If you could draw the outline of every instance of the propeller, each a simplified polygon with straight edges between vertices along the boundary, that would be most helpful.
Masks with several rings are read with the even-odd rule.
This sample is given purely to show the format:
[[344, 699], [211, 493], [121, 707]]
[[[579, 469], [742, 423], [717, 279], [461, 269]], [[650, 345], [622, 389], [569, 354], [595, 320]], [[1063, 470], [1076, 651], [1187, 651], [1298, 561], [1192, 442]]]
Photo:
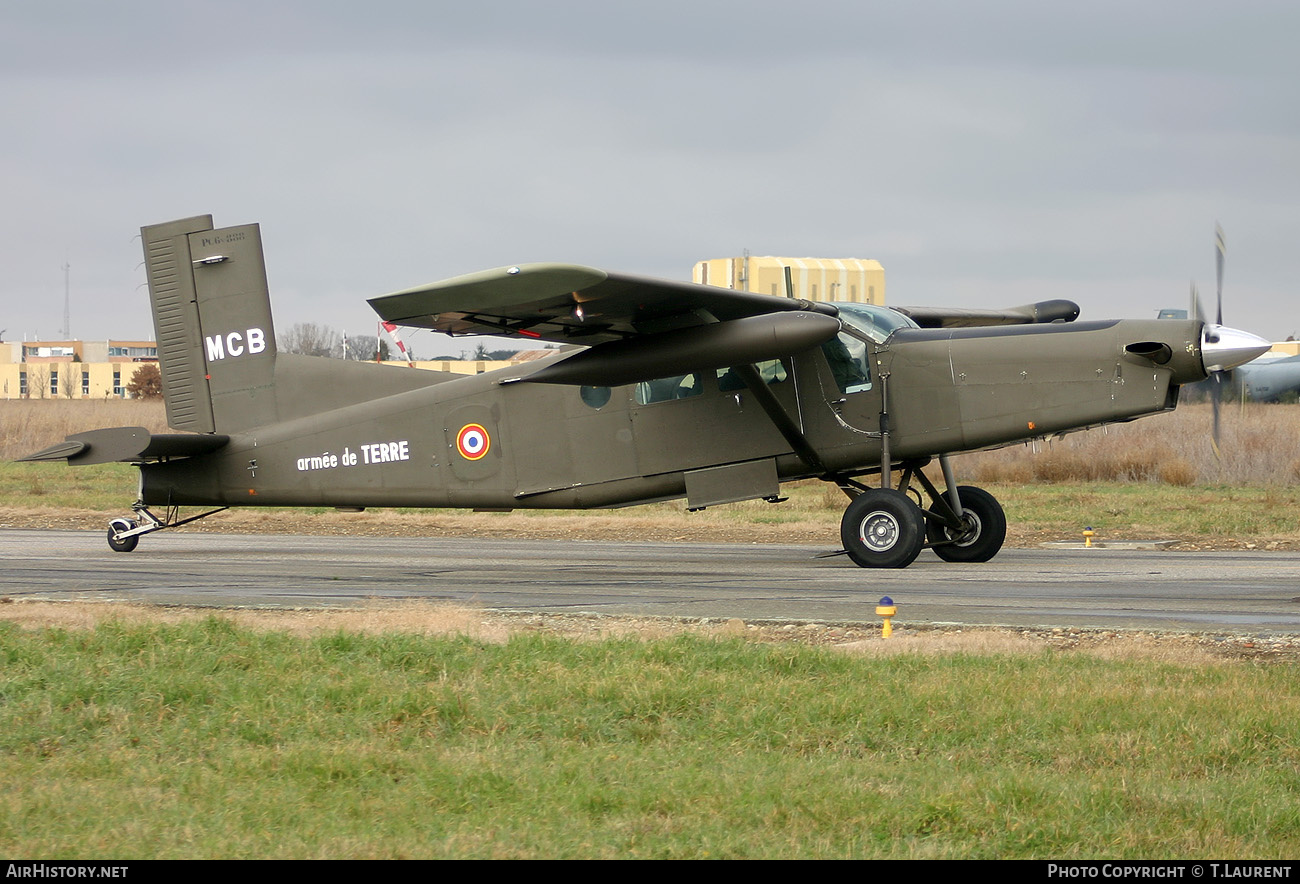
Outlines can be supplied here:
[[1226, 254], [1226, 243], [1221, 226], [1216, 222], [1215, 228], [1216, 250], [1216, 278], [1217, 282], [1216, 291], [1216, 325], [1223, 326], [1222, 310], [1222, 295], [1224, 266]]
[[[1212, 406], [1212, 446], [1216, 459], [1220, 456], [1220, 398], [1223, 369], [1206, 364], [1206, 368], [1213, 382], [1209, 393]], [[1204, 360], [1207, 346], [1219, 343], [1218, 330], [1222, 322], [1212, 325], [1206, 322], [1197, 287], [1194, 280], [1191, 284], [1190, 299], [1191, 316], [1203, 323], [1202, 340], [1202, 351]], [[1219, 288], [1220, 298], [1219, 310], [1221, 319], [1221, 284]]]
[[1223, 380], [1231, 369], [1257, 356], [1263, 350], [1258, 345], [1265, 342], [1255, 336], [1223, 327], [1222, 298], [1223, 278], [1226, 253], [1226, 243], [1222, 227], [1216, 221], [1215, 232], [1216, 288], [1216, 312], [1214, 325], [1206, 323], [1195, 282], [1191, 286], [1191, 314], [1203, 323], [1202, 342], [1202, 359], [1214, 383], [1211, 393], [1213, 422], [1212, 431], [1212, 445], [1216, 458], [1220, 457], [1220, 403]]

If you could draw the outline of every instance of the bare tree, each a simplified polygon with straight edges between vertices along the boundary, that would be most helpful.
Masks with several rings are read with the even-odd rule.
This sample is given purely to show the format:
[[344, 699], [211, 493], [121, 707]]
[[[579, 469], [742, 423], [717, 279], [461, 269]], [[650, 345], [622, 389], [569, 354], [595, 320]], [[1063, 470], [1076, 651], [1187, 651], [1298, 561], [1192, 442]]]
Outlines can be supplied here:
[[297, 323], [277, 338], [278, 348], [281, 352], [319, 356], [332, 356], [340, 343], [340, 336], [336, 331], [328, 326], [315, 323]]
[[376, 336], [359, 334], [357, 335], [348, 335], [346, 342], [346, 350], [343, 355], [345, 359], [365, 361], [374, 361], [376, 356], [377, 340]]
[[59, 379], [60, 383], [60, 394], [67, 399], [73, 399], [81, 392], [82, 380], [85, 369], [81, 363], [66, 363], [62, 368]]
[[28, 363], [27, 376], [27, 398], [46, 399], [49, 392], [49, 369], [47, 365], [36, 363]]

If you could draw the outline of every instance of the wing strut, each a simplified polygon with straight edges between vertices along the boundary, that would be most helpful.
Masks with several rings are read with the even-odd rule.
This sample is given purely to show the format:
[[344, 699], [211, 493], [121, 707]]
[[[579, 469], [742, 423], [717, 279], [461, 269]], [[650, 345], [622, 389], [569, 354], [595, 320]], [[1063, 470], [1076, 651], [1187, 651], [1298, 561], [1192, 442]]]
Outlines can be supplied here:
[[776, 428], [790, 445], [794, 453], [822, 475], [826, 475], [829, 471], [820, 457], [798, 425], [781, 404], [763, 380], [756, 366], [748, 363], [731, 368], [745, 385]]

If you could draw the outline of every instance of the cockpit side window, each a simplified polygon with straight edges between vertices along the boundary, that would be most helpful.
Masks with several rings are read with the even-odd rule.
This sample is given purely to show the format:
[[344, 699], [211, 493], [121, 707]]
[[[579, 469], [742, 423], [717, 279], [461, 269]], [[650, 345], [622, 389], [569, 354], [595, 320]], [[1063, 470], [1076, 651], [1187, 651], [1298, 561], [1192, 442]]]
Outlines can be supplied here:
[[842, 332], [822, 345], [832, 373], [840, 392], [846, 394], [868, 390], [872, 387], [868, 350], [866, 342], [852, 335]]

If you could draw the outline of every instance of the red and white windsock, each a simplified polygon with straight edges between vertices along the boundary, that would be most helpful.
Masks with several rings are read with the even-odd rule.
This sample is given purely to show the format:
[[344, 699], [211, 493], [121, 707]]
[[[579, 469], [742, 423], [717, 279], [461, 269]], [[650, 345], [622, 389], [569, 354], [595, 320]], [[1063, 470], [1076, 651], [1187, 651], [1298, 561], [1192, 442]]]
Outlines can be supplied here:
[[384, 321], [379, 324], [383, 331], [386, 331], [395, 344], [402, 356], [408, 362], [408, 366], [415, 368], [414, 363], [409, 354], [397, 331], [397, 324]]

